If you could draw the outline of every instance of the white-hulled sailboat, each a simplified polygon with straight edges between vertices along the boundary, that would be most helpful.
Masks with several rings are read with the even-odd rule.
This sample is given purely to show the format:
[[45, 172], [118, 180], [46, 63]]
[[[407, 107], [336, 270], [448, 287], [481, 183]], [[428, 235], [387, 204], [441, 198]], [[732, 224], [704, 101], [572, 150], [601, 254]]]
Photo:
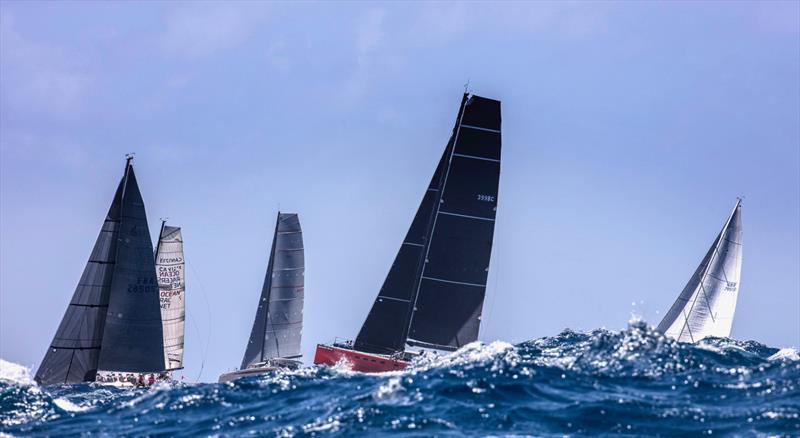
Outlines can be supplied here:
[[279, 213], [277, 219], [265, 278], [250, 336], [240, 369], [222, 374], [218, 381], [222, 383], [249, 376], [267, 373], [281, 369], [295, 369], [301, 365], [301, 339], [303, 323], [304, 283], [305, 264], [303, 239], [299, 219], [296, 213]]
[[696, 342], [707, 337], [726, 337], [730, 336], [740, 285], [740, 278], [742, 259], [741, 199], [737, 199], [736, 204], [722, 229], [693, 275], [675, 302], [658, 326], [657, 330], [672, 338], [682, 342]]

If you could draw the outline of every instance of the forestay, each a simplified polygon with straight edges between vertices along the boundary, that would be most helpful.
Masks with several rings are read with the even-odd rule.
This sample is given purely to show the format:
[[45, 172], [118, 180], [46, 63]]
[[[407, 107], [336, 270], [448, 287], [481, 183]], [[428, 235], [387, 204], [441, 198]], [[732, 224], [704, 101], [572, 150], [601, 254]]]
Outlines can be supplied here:
[[689, 281], [658, 327], [659, 331], [682, 342], [696, 342], [706, 337], [730, 337], [739, 289], [742, 257], [741, 199], [736, 204], [719, 234]]

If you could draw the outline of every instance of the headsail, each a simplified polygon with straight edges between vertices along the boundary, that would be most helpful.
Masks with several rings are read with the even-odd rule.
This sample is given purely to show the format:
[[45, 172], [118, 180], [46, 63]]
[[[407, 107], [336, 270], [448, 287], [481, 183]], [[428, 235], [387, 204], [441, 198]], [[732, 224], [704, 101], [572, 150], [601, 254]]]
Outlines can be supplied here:
[[297, 358], [301, 356], [300, 348], [303, 319], [304, 283], [304, 253], [302, 233], [297, 213], [278, 213], [269, 262], [255, 319], [241, 367], [242, 370], [251, 365], [275, 358]]
[[121, 199], [125, 183], [125, 176], [119, 185], [88, 261], [68, 307], [44, 358], [37, 371], [35, 379], [41, 385], [60, 384], [71, 384], [95, 380], [104, 328], [111, 284], [115, 266], [117, 241], [120, 222]]
[[380, 353], [390, 353], [403, 350], [405, 346], [453, 350], [477, 339], [490, 259], [498, 194], [501, 144], [500, 101], [464, 94], [453, 132], [416, 215], [380, 292], [355, 342], [355, 348], [361, 351]]
[[162, 222], [162, 227], [156, 253], [156, 270], [160, 295], [161, 317], [162, 321], [165, 365], [167, 370], [183, 369], [185, 313], [185, 266], [182, 235], [180, 227], [169, 226]]
[[729, 338], [739, 290], [742, 258], [741, 200], [737, 200], [735, 207], [729, 216], [723, 228], [691, 278], [660, 324], [657, 329], [668, 336], [684, 342], [695, 342], [709, 336]]

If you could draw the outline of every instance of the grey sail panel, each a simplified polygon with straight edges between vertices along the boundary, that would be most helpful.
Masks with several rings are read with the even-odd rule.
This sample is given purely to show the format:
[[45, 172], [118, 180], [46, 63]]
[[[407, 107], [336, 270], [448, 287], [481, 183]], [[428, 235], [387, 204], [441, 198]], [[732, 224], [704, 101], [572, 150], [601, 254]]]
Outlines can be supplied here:
[[403, 350], [411, 316], [412, 308], [419, 282], [436, 208], [441, 196], [441, 190], [464, 106], [468, 96], [464, 94], [451, 136], [438, 164], [403, 242], [375, 301], [355, 340], [355, 348], [361, 351], [388, 354]]
[[71, 301], [44, 358], [37, 371], [35, 379], [41, 385], [58, 384], [71, 384], [95, 380], [109, 297], [110, 287], [115, 265], [116, 246], [120, 216], [120, 204], [124, 183], [124, 179], [118, 186], [112, 203]]
[[500, 102], [472, 95], [464, 105], [464, 112], [458, 128], [452, 155], [449, 162], [441, 197], [437, 206], [427, 255], [419, 284], [406, 342], [408, 346], [448, 350], [454, 350], [477, 339], [489, 268], [499, 187], [501, 140], [500, 127]]
[[276, 358], [295, 358], [301, 356], [301, 339], [303, 320], [304, 286], [304, 251], [302, 233], [298, 215], [293, 213], [279, 213], [274, 234], [269, 263], [248, 345], [241, 365], [242, 369], [254, 364]]
[[183, 368], [185, 320], [185, 265], [182, 232], [180, 227], [163, 225], [156, 253], [156, 271], [158, 279], [163, 335], [165, 366], [168, 371]]
[[741, 201], [738, 201], [725, 224], [702, 261], [677, 299], [656, 329], [682, 342], [696, 342], [706, 337], [729, 337], [731, 330], [738, 295], [741, 270], [742, 253]]
[[98, 368], [104, 371], [145, 372], [159, 372], [165, 370], [162, 323], [154, 256], [144, 205], [132, 165], [128, 164], [123, 192], [116, 255], [116, 266], [112, 280], [102, 346], [100, 353]]

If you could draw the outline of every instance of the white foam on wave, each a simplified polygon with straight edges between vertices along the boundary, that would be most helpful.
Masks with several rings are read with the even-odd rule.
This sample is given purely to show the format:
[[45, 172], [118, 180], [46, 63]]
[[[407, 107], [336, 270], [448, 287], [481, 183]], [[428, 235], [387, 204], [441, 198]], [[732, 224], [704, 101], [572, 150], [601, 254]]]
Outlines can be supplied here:
[[74, 413], [79, 412], [83, 412], [89, 409], [89, 407], [83, 406], [78, 405], [65, 398], [61, 397], [53, 400], [54, 404], [61, 409], [68, 412]]
[[0, 381], [22, 385], [36, 385], [31, 375], [30, 369], [22, 365], [0, 359]]
[[427, 354], [419, 358], [415, 359], [413, 369], [426, 368], [440, 368], [473, 363], [484, 363], [502, 354], [516, 351], [514, 346], [508, 342], [500, 341], [494, 341], [488, 344], [477, 341], [468, 344], [456, 351], [445, 355], [433, 355]]
[[769, 361], [782, 360], [787, 360], [796, 361], [800, 360], [800, 356], [797, 349], [790, 347], [788, 348], [782, 348], [777, 352], [768, 358]]

